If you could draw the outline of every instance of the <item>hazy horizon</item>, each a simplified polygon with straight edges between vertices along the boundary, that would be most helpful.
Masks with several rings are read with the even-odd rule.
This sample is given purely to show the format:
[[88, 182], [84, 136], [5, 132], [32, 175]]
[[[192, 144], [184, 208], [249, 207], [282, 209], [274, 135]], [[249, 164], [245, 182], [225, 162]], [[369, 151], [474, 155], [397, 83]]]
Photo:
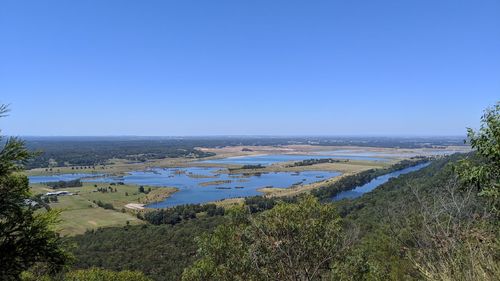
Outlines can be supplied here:
[[236, 135], [218, 135], [214, 134], [200, 135], [7, 135], [7, 136], [27, 138], [147, 138], [220, 138], [290, 138], [455, 138], [453, 139], [462, 138], [467, 138], [465, 133], [461, 135], [410, 135], [412, 134], [404, 135], [391, 134], [379, 135], [351, 134], [352, 135], [316, 135], [312, 134], [308, 135], [299, 135], [301, 134], [293, 135], [242, 135], [244, 134]]

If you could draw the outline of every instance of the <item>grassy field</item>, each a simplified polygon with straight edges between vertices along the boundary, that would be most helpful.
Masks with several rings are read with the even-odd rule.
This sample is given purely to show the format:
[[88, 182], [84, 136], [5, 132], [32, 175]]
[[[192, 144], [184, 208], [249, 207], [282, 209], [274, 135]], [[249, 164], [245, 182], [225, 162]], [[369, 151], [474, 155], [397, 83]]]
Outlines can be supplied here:
[[134, 225], [145, 223], [129, 213], [124, 213], [113, 210], [107, 210], [102, 208], [80, 196], [59, 196], [59, 202], [50, 204], [51, 207], [61, 211], [60, 217], [61, 221], [58, 225], [57, 228], [60, 233], [64, 235], [72, 235], [81, 234], [90, 229], [95, 229], [100, 227], [119, 226], [124, 226], [128, 223]]
[[[105, 184], [98, 184], [95, 185], [97, 186], [85, 184], [80, 190], [79, 195], [90, 201], [99, 201], [112, 204], [115, 209], [120, 209], [129, 203], [149, 203], [161, 200], [177, 190], [174, 188], [161, 188], [148, 186], [144, 186], [145, 191], [154, 194], [161, 193], [158, 191], [166, 191], [167, 193], [164, 198], [156, 198], [159, 200], [152, 200], [153, 196], [146, 196], [150, 194], [139, 193], [138, 186], [132, 185], [118, 185], [112, 186]], [[95, 192], [96, 188], [107, 188], [109, 191], [109, 187], [114, 191], [105, 193], [99, 192]]]
[[[50, 203], [50, 207], [61, 212], [60, 218], [61, 220], [57, 227], [59, 232], [64, 235], [74, 235], [83, 233], [89, 229], [95, 229], [100, 227], [117, 226], [125, 226], [127, 223], [133, 225], [145, 223], [136, 218], [134, 214], [123, 207], [129, 203], [147, 203], [162, 200], [177, 190], [173, 188], [144, 187], [146, 191], [151, 190], [148, 194], [138, 192], [138, 186], [130, 185], [120, 185], [112, 186], [105, 184], [97, 184], [96, 188], [94, 184], [85, 184], [82, 187], [59, 189], [69, 191], [75, 195], [59, 196], [58, 201]], [[31, 184], [33, 194], [45, 193], [53, 190], [42, 184]], [[99, 201], [111, 204], [114, 209], [104, 209], [95, 203]], [[96, 192], [97, 188], [105, 188], [109, 190], [108, 186], [112, 188], [114, 192]]]

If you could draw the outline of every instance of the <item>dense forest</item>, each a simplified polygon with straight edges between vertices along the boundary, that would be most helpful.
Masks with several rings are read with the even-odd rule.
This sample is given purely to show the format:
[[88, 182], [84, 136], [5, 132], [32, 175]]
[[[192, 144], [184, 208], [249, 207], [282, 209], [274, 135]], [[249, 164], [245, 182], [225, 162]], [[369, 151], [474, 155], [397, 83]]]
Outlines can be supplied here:
[[99, 140], [59, 139], [44, 139], [32, 139], [27, 142], [27, 147], [34, 151], [39, 151], [38, 155], [28, 161], [27, 168], [33, 168], [55, 166], [93, 166], [105, 164], [111, 159], [117, 158], [124, 159], [135, 162], [142, 162], [153, 159], [173, 158], [182, 157], [193, 157], [197, 158], [211, 156], [215, 154], [205, 152], [195, 149], [198, 143], [192, 143], [181, 140], [117, 140], [110, 139]]
[[128, 269], [142, 272], [154, 280], [179, 280], [182, 271], [196, 259], [197, 247], [195, 238], [208, 231], [212, 230], [224, 221], [224, 217], [210, 217], [184, 221], [175, 225], [150, 225], [107, 228], [87, 232], [86, 234], [70, 238], [69, 242], [74, 245], [75, 263], [71, 266], [83, 269], [97, 267], [118, 271]]
[[154, 225], [168, 224], [173, 225], [180, 223], [187, 220], [195, 219], [199, 217], [206, 217], [223, 216], [225, 212], [224, 208], [218, 207], [214, 204], [189, 204], [187, 205], [181, 205], [166, 209], [161, 209], [149, 211], [143, 215], [139, 213], [138, 217]]

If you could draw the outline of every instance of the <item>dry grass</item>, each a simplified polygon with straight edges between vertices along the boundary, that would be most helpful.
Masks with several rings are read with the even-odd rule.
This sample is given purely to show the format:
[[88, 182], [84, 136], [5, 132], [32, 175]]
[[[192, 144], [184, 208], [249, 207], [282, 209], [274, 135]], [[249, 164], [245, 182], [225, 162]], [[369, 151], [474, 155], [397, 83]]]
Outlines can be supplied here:
[[162, 201], [169, 197], [178, 190], [175, 188], [166, 188], [161, 187], [163, 188], [156, 188], [154, 189], [146, 195], [138, 199], [139, 203], [146, 204], [153, 203]]

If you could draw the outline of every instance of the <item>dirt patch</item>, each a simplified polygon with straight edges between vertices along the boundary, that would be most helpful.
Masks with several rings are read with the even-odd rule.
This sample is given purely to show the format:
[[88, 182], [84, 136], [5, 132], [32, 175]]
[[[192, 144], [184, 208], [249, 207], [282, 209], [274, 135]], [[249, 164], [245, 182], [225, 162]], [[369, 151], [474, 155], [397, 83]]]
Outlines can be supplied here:
[[125, 207], [126, 208], [134, 210], [143, 210], [144, 208], [144, 204], [134, 203], [128, 203], [130, 204], [126, 204]]

